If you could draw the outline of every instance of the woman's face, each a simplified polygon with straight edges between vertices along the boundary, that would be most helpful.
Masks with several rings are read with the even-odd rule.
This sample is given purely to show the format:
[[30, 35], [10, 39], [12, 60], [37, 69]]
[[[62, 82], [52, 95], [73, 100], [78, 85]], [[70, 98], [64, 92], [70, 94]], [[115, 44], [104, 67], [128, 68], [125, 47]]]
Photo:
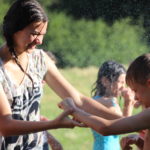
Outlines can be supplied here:
[[42, 44], [44, 35], [46, 34], [47, 26], [48, 23], [46, 22], [35, 22], [37, 23], [33, 23], [26, 27], [22, 30], [19, 31], [15, 33], [13, 39], [14, 39], [15, 47], [14, 47], [16, 52], [19, 53], [23, 53], [21, 52], [27, 51], [29, 52], [35, 49], [37, 45], [38, 45]]
[[121, 95], [122, 90], [125, 86], [125, 77], [126, 75], [125, 74], [121, 74], [118, 78], [117, 81], [113, 82], [111, 85], [111, 91], [114, 97], [115, 96], [116, 97]]

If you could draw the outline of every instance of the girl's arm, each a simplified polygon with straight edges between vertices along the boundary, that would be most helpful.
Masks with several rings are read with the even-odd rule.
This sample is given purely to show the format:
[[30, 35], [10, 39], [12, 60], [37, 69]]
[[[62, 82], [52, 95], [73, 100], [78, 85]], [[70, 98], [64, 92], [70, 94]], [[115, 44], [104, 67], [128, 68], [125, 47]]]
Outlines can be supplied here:
[[135, 95], [134, 97], [134, 92], [128, 87], [129, 88], [124, 88], [122, 92], [122, 96], [124, 100], [123, 112], [123, 116], [128, 117], [126, 116], [131, 116], [132, 114], [132, 110], [133, 112], [134, 105], [136, 101], [134, 99]]
[[76, 107], [72, 99], [71, 98], [67, 98], [59, 104], [60, 107], [66, 110], [72, 108], [74, 111], [72, 115], [78, 120], [103, 135], [111, 135], [127, 133], [132, 132], [138, 131], [143, 129], [147, 129], [150, 128], [150, 109], [147, 109], [137, 115], [136, 115], [129, 117], [112, 120], [103, 119], [103, 118], [90, 114]]
[[26, 134], [34, 132], [36, 132], [44, 130], [60, 128], [72, 128], [76, 126], [82, 126], [81, 124], [74, 121], [66, 117], [71, 113], [71, 110], [66, 111], [64, 112], [55, 119], [50, 121], [24, 121], [16, 120], [12, 119], [12, 115], [9, 103], [8, 104], [8, 100], [4, 92], [2, 85], [0, 83], [0, 134], [3, 136], [8, 136], [15, 135]]
[[[45, 137], [46, 135], [47, 142], [50, 146], [52, 150], [63, 150], [63, 148], [59, 141], [51, 134], [47, 131], [44, 131], [43, 133]], [[48, 118], [44, 116], [40, 116], [40, 120], [44, 121], [48, 121]]]
[[122, 116], [117, 114], [116, 113], [111, 111], [106, 107], [99, 103], [81, 94], [65, 79], [60, 73], [55, 65], [49, 57], [45, 54], [45, 60], [48, 70], [46, 74], [44, 79], [49, 86], [63, 99], [67, 97], [71, 97], [73, 98], [75, 103], [78, 107], [83, 109], [83, 110], [92, 114], [100, 116], [105, 118], [110, 119], [120, 118]]
[[54, 136], [49, 133], [47, 132], [49, 131], [46, 131], [47, 139], [48, 139], [48, 143], [50, 146], [52, 150], [63, 150], [63, 148], [61, 144]]

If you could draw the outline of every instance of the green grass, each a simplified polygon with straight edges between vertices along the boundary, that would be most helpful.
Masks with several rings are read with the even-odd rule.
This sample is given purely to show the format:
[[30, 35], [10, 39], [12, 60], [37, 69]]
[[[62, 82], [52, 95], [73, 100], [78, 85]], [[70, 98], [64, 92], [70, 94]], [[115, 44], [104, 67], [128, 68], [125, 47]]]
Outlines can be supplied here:
[[[79, 128], [77, 127], [73, 129], [65, 129], [49, 130], [60, 142], [63, 146], [64, 150], [92, 150], [93, 137], [91, 132], [89, 128]], [[91, 67], [82, 69], [76, 68], [69, 69], [61, 70], [60, 69], [61, 72], [68, 81], [76, 88], [85, 95], [90, 96], [90, 92], [93, 84], [93, 82], [95, 82], [97, 74], [98, 69], [94, 67]], [[60, 114], [61, 110], [57, 107], [57, 105], [61, 100], [51, 89], [46, 86], [44, 88], [44, 93], [43, 98], [41, 104], [41, 114], [46, 116], [50, 119], [53, 119]], [[139, 109], [137, 110], [138, 109], [134, 110], [134, 113], [138, 113], [140, 111]]]

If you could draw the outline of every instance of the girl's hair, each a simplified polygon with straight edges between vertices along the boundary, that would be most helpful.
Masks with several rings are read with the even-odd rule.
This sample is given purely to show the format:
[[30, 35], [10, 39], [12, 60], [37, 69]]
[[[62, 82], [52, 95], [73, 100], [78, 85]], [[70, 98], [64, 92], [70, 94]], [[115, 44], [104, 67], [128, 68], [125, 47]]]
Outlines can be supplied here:
[[29, 25], [30, 24], [36, 22], [47, 22], [48, 20], [48, 18], [45, 13], [43, 9], [40, 5], [36, 0], [16, 0], [9, 9], [7, 13], [4, 18], [3, 23], [3, 34], [5, 38], [7, 46], [8, 46], [10, 52], [16, 63], [23, 72], [33, 81], [29, 74], [27, 74], [25, 70], [23, 68], [18, 60], [18, 58], [14, 49], [14, 45], [15, 45], [13, 38], [13, 35], [17, 32], [23, 29]]
[[103, 63], [99, 69], [96, 82], [94, 83], [94, 87], [91, 92], [92, 94], [92, 96], [103, 96], [107, 93], [104, 92], [106, 92], [106, 88], [105, 87], [102, 83], [102, 81], [101, 81], [103, 77], [107, 78], [111, 84], [112, 83], [115, 82], [121, 74], [125, 74], [126, 73], [126, 69], [123, 67], [124, 66], [114, 61], [107, 61]]
[[142, 84], [142, 85], [146, 84], [146, 82], [149, 78], [150, 80], [150, 53], [146, 53], [148, 54], [144, 54], [136, 58], [130, 65], [127, 71], [126, 80], [126, 81], [129, 86], [133, 84], [134, 83]]

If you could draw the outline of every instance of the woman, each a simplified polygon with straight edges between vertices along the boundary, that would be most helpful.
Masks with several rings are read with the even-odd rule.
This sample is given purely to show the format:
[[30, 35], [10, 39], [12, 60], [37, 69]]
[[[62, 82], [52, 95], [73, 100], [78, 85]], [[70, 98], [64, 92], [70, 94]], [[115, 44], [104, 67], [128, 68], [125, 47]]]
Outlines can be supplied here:
[[[72, 97], [76, 105], [86, 111], [92, 113], [96, 115], [104, 116], [107, 118], [118, 118], [122, 116], [114, 114], [106, 108], [96, 102], [91, 102], [91, 99], [84, 96], [74, 89], [64, 78], [59, 72], [52, 60], [48, 56], [43, 50], [35, 48], [36, 46], [42, 44], [44, 35], [45, 35], [47, 30], [48, 20], [46, 15], [44, 11], [40, 5], [36, 0], [16, 0], [9, 9], [7, 13], [4, 18], [3, 25], [3, 34], [5, 38], [6, 42], [0, 49], [0, 131], [2, 135], [1, 139], [2, 143], [1, 149], [41, 149], [42, 146], [41, 133], [32, 133], [35, 132], [49, 129], [53, 129], [63, 127], [67, 127], [82, 126], [82, 125], [65, 117], [71, 112], [69, 111], [65, 112], [53, 121], [46, 121], [42, 122], [40, 121], [39, 110], [40, 101], [42, 93], [42, 81], [44, 80], [48, 85], [50, 87], [63, 99], [67, 97]], [[19, 136], [10, 136], [12, 135], [21, 135]]]
[[[46, 72], [44, 60], [41, 57], [45, 55], [41, 51], [33, 53], [32, 52], [37, 44], [41, 44], [42, 38], [46, 31], [47, 25], [47, 18], [43, 10], [40, 6], [36, 1], [22, 0], [17, 0], [8, 11], [4, 18], [3, 27], [3, 33], [7, 43], [3, 45], [0, 50], [0, 115], [0, 131], [2, 135], [8, 137], [1, 137], [0, 139], [2, 143], [1, 149], [26, 149], [31, 148], [40, 149], [42, 144], [42, 138], [41, 133], [36, 133], [28, 135], [10, 137], [10, 135], [14, 135], [25, 134], [39, 131], [49, 129], [53, 129], [63, 127], [73, 127], [79, 124], [65, 117], [71, 112], [65, 112], [53, 121], [41, 122], [34, 122], [39, 120], [39, 109], [40, 99], [42, 92], [42, 84], [41, 82]], [[31, 121], [33, 122], [26, 122]]]

